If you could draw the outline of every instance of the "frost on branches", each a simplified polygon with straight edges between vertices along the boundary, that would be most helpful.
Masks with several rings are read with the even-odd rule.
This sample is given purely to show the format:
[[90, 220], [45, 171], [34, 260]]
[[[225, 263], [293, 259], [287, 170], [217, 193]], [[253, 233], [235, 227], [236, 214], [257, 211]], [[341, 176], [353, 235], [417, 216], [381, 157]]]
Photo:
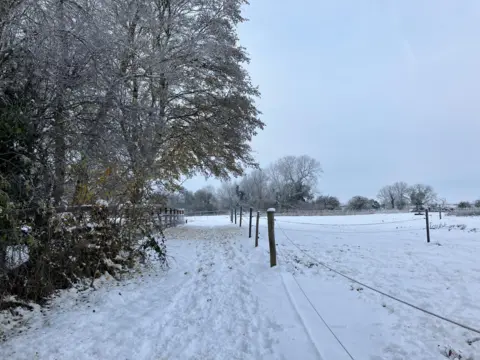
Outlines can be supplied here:
[[[168, 191], [177, 188], [182, 176], [197, 173], [225, 178], [231, 173], [241, 175], [245, 168], [256, 165], [251, 153], [250, 140], [263, 125], [254, 102], [259, 93], [252, 83], [244, 66], [249, 60], [245, 50], [239, 44], [236, 28], [243, 20], [240, 9], [246, 1], [236, 0], [5, 0], [0, 5], [0, 213], [20, 209], [38, 209], [39, 215], [30, 224], [33, 233], [55, 219], [49, 209], [55, 206], [73, 206], [92, 205], [102, 199], [112, 206], [124, 204], [143, 204], [161, 200], [152, 198], [149, 184], [155, 179]], [[22, 241], [10, 235], [1, 235], [0, 240], [0, 276], [5, 275], [5, 260], [7, 249]], [[22, 224], [18, 218], [4, 217], [0, 222], [1, 234], [16, 233]], [[34, 238], [31, 243], [21, 244], [28, 247], [39, 242]], [[41, 248], [49, 251], [44, 243]]]

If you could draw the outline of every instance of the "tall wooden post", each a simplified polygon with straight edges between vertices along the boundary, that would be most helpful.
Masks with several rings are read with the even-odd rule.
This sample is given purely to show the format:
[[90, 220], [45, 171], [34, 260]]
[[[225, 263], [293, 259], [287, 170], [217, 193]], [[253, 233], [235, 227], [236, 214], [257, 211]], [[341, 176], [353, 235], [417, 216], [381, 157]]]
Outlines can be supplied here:
[[233, 222], [233, 208], [231, 208], [230, 214], [230, 218], [232, 224]]
[[253, 208], [250, 207], [249, 212], [249, 238], [251, 238], [252, 234], [252, 216]]
[[428, 207], [425, 211], [426, 217], [426, 227], [427, 239], [427, 243], [430, 243], [430, 236], [429, 219], [429, 214]]
[[235, 206], [234, 213], [234, 219], [235, 217], [234, 222], [236, 225], [237, 223], [237, 209]]
[[270, 257], [270, 263], [271, 267], [275, 266], [277, 265], [276, 250], [275, 236], [274, 227], [274, 219], [275, 209], [271, 208], [267, 210], [268, 226], [268, 237], [269, 241]]
[[243, 208], [244, 207], [240, 206], [240, 213], [239, 226], [242, 227], [242, 222]]
[[259, 226], [260, 212], [257, 212], [256, 224], [256, 228], [255, 243], [255, 247], [258, 247], [259, 231]]

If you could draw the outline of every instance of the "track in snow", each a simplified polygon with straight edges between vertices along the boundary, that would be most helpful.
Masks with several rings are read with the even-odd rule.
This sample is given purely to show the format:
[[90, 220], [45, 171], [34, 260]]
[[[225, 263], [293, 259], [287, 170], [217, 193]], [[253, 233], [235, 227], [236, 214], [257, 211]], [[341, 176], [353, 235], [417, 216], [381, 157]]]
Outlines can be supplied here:
[[127, 360], [142, 359], [283, 359], [282, 355], [275, 354], [273, 346], [276, 341], [273, 333], [281, 328], [261, 311], [259, 300], [252, 288], [255, 283], [255, 275], [238, 239], [242, 230], [230, 228], [199, 229], [199, 240], [174, 240], [170, 242], [176, 261], [172, 262], [172, 268], [167, 274], [161, 273], [150, 277], [146, 276], [126, 283], [100, 289], [87, 295], [87, 301], [78, 301], [72, 308], [73, 300], [68, 304], [57, 301], [57, 305], [41, 319], [36, 319], [29, 331], [0, 344], [1, 359], [123, 359]]

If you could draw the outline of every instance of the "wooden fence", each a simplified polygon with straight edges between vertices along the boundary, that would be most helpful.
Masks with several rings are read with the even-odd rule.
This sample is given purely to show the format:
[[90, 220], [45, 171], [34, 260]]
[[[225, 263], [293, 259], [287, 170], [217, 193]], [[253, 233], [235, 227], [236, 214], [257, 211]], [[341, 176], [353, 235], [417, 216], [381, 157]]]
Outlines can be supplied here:
[[152, 216], [156, 216], [159, 221], [166, 226], [169, 227], [184, 223], [185, 214], [185, 210], [166, 207], [163, 205], [134, 205], [130, 204], [122, 205], [91, 205], [69, 206], [61, 206], [43, 209], [37, 208], [28, 208], [10, 209], [8, 210], [9, 214], [19, 219], [32, 218], [37, 215], [46, 213], [53, 214], [63, 214], [70, 213], [74, 214], [85, 213], [89, 213], [95, 210], [102, 209], [106, 209], [112, 218], [127, 216], [143, 211], [150, 212]]

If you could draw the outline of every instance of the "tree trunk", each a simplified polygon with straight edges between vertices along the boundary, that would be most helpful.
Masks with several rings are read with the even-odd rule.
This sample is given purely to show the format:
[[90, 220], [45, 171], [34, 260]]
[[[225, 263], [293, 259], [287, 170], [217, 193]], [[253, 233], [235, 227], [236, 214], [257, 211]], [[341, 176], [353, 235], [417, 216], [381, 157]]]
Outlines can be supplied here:
[[65, 133], [64, 114], [62, 106], [58, 106], [56, 111], [55, 118], [54, 152], [54, 160], [55, 172], [53, 193], [53, 197], [55, 205], [59, 205], [61, 201], [64, 194], [64, 190], [66, 163], [66, 150]]
[[4, 245], [0, 244], [0, 274], [6, 272], [6, 258], [7, 260], [6, 248]]
[[59, 40], [59, 58], [57, 62], [57, 82], [56, 101], [54, 115], [54, 163], [55, 171], [53, 193], [53, 197], [55, 205], [60, 205], [65, 190], [64, 186], [65, 182], [66, 164], [66, 142], [65, 138], [66, 134], [65, 98], [66, 84], [66, 79], [68, 75], [66, 62], [68, 57], [68, 49], [67, 36], [65, 22], [65, 15], [64, 0], [58, 0], [57, 13], [57, 19], [59, 23], [57, 33]]

